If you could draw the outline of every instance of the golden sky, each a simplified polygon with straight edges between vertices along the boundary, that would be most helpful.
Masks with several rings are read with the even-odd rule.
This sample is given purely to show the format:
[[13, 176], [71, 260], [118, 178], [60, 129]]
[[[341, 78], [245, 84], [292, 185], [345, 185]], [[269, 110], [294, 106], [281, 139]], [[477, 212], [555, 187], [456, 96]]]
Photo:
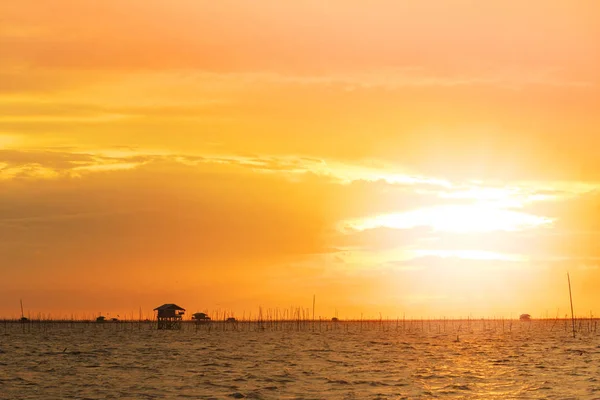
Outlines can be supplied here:
[[175, 302], [191, 311], [230, 311], [241, 317], [262, 308], [312, 307], [312, 295], [317, 295], [317, 316], [366, 317], [513, 316], [526, 312], [536, 316], [564, 316], [569, 306], [565, 272], [570, 271], [577, 314], [600, 313], [600, 24], [600, 2], [593, 0], [424, 0], [318, 1], [242, 0], [116, 1], [58, 0], [50, 2], [20, 0], [0, 3], [0, 316], [18, 316], [20, 297], [31, 317], [41, 313], [57, 316], [144, 313], [165, 302]]

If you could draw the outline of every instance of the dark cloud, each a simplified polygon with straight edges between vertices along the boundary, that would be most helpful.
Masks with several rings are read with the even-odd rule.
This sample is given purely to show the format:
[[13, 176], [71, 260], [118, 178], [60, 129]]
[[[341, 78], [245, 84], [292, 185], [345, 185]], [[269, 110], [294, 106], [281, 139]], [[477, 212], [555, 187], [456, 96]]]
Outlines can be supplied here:
[[79, 154], [71, 152], [59, 151], [55, 151], [35, 150], [27, 151], [7, 149], [0, 149], [0, 163], [5, 163], [9, 166], [21, 166], [30, 164], [34, 164], [58, 170], [67, 170], [75, 167], [81, 164], [86, 165], [92, 165], [96, 163], [95, 157], [90, 154]]

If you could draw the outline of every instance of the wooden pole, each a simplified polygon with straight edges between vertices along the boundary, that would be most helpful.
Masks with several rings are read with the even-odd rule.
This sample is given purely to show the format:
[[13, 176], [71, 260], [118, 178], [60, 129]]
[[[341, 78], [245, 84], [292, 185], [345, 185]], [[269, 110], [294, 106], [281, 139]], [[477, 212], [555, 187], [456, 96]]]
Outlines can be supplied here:
[[312, 327], [314, 333], [315, 327], [315, 309], [316, 295], [313, 295], [313, 302], [312, 319]]
[[569, 272], [568, 274], [567, 272], [569, 290], [570, 302], [571, 311], [572, 319], [572, 325], [573, 337], [575, 338], [576, 335], [575, 330], [575, 323], [573, 307], [572, 296], [570, 280]]

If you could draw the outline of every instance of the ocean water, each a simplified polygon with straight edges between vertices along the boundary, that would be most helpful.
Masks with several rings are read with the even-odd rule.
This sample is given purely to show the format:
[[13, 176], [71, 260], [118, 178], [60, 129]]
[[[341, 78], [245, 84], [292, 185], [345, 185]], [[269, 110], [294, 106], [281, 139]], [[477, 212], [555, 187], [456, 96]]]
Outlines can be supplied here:
[[288, 323], [270, 324], [246, 323], [231, 324], [217, 323], [201, 326], [186, 323], [180, 331], [157, 331], [151, 323], [0, 323], [0, 399], [223, 399], [240, 398], [265, 399], [600, 399], [600, 333], [596, 332], [594, 321], [578, 324], [579, 334], [573, 339], [566, 321], [477, 321], [395, 322]]

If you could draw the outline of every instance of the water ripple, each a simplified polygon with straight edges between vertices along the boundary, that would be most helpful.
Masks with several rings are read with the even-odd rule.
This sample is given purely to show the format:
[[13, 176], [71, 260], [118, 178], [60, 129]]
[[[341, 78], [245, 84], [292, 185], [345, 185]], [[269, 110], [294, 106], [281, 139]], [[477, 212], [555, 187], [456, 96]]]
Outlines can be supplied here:
[[550, 329], [551, 325], [533, 322], [525, 326], [515, 323], [509, 333], [487, 321], [486, 327], [477, 327], [473, 321], [467, 331], [463, 326], [459, 333], [442, 331], [450, 330], [450, 322], [413, 326], [411, 332], [398, 329], [396, 323], [363, 330], [364, 323], [319, 332], [283, 330], [244, 330], [242, 325], [229, 331], [185, 329], [179, 332], [161, 332], [153, 330], [115, 330], [107, 328], [59, 326], [40, 332], [23, 332], [18, 325], [1, 330], [0, 369], [0, 399], [62, 398], [93, 399], [116, 398], [145, 399], [208, 398], [289, 399], [403, 399], [447, 398], [492, 399], [600, 398], [600, 367], [597, 362], [600, 351], [600, 337], [594, 331], [574, 339], [566, 332]]

